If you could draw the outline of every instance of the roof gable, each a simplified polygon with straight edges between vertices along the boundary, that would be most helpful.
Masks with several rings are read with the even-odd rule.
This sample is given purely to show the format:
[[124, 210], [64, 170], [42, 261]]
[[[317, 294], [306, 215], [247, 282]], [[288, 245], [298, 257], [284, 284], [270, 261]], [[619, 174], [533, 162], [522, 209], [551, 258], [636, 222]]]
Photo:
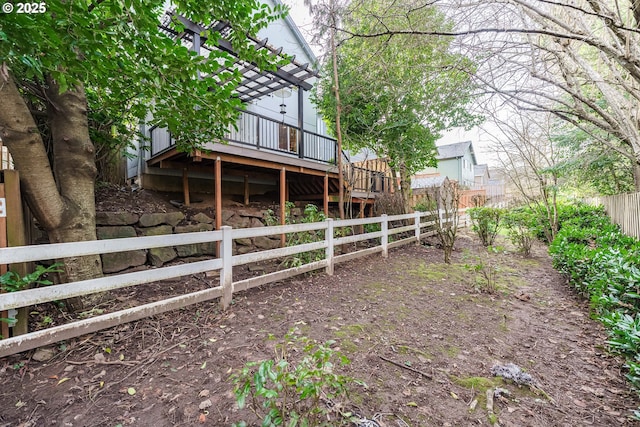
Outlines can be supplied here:
[[474, 176], [481, 176], [485, 175], [490, 178], [489, 170], [487, 164], [483, 164], [479, 165], [474, 165]]
[[472, 142], [470, 141], [465, 141], [456, 143], [444, 145], [437, 147], [438, 152], [437, 159], [440, 160], [452, 159], [459, 158], [463, 157], [468, 150], [470, 152], [472, 159], [472, 164], [475, 165], [477, 164]]

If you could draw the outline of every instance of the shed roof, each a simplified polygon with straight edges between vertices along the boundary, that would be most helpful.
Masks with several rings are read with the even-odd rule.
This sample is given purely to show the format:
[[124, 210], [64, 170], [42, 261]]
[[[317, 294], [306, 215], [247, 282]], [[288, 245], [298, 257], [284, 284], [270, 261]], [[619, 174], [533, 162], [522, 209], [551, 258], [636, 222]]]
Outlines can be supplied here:
[[447, 180], [447, 176], [434, 176], [430, 177], [416, 178], [412, 179], [411, 187], [415, 189], [420, 188], [425, 188], [438, 187], [442, 186], [445, 181]]

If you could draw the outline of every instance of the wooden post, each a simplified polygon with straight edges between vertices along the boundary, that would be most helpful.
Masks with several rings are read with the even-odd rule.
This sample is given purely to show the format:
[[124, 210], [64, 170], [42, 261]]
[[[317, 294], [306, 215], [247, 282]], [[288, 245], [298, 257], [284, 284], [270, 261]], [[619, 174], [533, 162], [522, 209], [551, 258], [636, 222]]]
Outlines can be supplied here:
[[[7, 218], [1, 215], [0, 220], [0, 247], [7, 247]], [[9, 324], [0, 320], [0, 333], [3, 338], [9, 338]], [[4, 182], [0, 182], [0, 198], [5, 198], [5, 186]], [[2, 264], [4, 265], [0, 265], [0, 274], [3, 274], [7, 272], [7, 267], [9, 266]], [[8, 311], [0, 311], [0, 317], [4, 318], [8, 318]], [[2, 208], [6, 213], [6, 200], [3, 204]], [[1, 174], [4, 176], [4, 173]]]
[[327, 243], [327, 247], [325, 251], [325, 257], [327, 261], [326, 274], [329, 275], [334, 275], [334, 234], [333, 219], [327, 217], [326, 222], [327, 226], [327, 230], [325, 236]]
[[[286, 222], [285, 214], [286, 216], [286, 169], [283, 167], [280, 172], [280, 224], [285, 226]], [[281, 247], [285, 247], [286, 243], [286, 236], [283, 232], [281, 235]]]
[[417, 211], [413, 214], [415, 214], [415, 228], [416, 226], [415, 232], [416, 242], [419, 246], [420, 244], [420, 240], [421, 230], [420, 226], [421, 216], [421, 212]]
[[220, 274], [220, 284], [222, 289], [222, 293], [220, 301], [220, 306], [223, 311], [228, 308], [232, 301], [233, 290], [232, 269], [232, 239], [231, 234], [232, 228], [229, 226], [223, 226], [222, 229], [223, 239], [221, 243], [221, 249], [220, 256], [222, 259], [223, 265]]
[[389, 257], [388, 256], [388, 221], [387, 214], [383, 214], [381, 217], [381, 229], [382, 235], [381, 240], [382, 252], [382, 256], [385, 258]]
[[[27, 245], [25, 221], [21, 197], [19, 175], [18, 171], [12, 170], [4, 170], [4, 184], [6, 200], [6, 245], [10, 247]], [[22, 335], [28, 333], [28, 317], [29, 307], [18, 308], [17, 322], [13, 328], [13, 336]], [[16, 263], [11, 265], [11, 270], [22, 276], [24, 276], [29, 273], [29, 267], [31, 263]]]
[[329, 188], [329, 181], [328, 174], [325, 174], [324, 179], [324, 185], [323, 204], [323, 208], [325, 216], [326, 217], [330, 216], [329, 215], [329, 200], [328, 196], [329, 192], [328, 186]]
[[244, 205], [247, 206], [248, 206], [250, 202], [249, 185], [249, 179], [248, 175], [244, 175]]
[[188, 169], [185, 167], [182, 172], [183, 197], [185, 207], [186, 206], [190, 206], [190, 195], [189, 190], [188, 173]]
[[[221, 160], [218, 156], [215, 161], [214, 167], [215, 183], [215, 224], [216, 230], [220, 230], [222, 226], [222, 186], [221, 179], [222, 175], [221, 166]], [[217, 242], [217, 246], [216, 253], [219, 258], [222, 255], [220, 251], [220, 242]]]

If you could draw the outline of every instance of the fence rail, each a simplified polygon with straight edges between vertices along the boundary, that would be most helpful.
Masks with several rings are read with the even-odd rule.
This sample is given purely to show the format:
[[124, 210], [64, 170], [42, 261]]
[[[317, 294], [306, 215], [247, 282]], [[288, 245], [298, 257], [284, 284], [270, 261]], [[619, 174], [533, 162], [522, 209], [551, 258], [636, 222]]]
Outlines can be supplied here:
[[596, 198], [588, 199], [587, 202], [596, 205], [603, 205], [607, 214], [615, 224], [618, 224], [623, 232], [628, 235], [635, 238], [640, 239], [640, 193], [630, 193], [611, 196], [605, 196]]
[[[0, 294], [0, 311], [133, 286], [211, 271], [220, 271], [218, 286], [111, 313], [69, 323], [26, 334], [0, 340], [0, 357], [2, 357], [125, 323], [195, 304], [219, 298], [221, 307], [225, 310], [231, 302], [233, 293], [323, 268], [331, 276], [336, 264], [360, 257], [380, 252], [383, 257], [387, 257], [389, 248], [411, 243], [419, 243], [422, 238], [435, 234], [433, 227], [435, 215], [443, 216], [442, 212], [417, 212], [409, 214], [345, 220], [327, 220], [323, 222], [240, 229], [236, 229], [226, 226], [216, 231], [80, 242], [6, 248], [0, 248], [0, 265], [87, 255], [93, 255], [142, 249], [212, 242], [220, 242], [219, 257], [206, 260], [142, 271], [118, 274], [100, 278]], [[232, 255], [233, 240], [238, 239], [305, 231], [323, 231], [324, 237], [317, 242], [238, 255]], [[324, 259], [300, 266], [236, 282], [232, 280], [233, 267], [250, 263], [280, 258], [314, 250], [324, 250]], [[375, 246], [336, 256], [333, 249], [337, 245], [373, 240], [379, 240]], [[363, 226], [368, 224], [377, 225], [380, 230], [336, 238], [336, 229], [344, 227]], [[390, 237], [405, 232], [413, 235], [390, 242]]]

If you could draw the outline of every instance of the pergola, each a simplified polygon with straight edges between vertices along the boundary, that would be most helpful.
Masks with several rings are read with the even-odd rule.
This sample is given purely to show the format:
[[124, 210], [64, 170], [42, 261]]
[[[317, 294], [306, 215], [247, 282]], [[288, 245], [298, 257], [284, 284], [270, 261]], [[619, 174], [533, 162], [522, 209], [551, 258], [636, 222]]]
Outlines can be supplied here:
[[[206, 27], [180, 16], [168, 12], [160, 25], [160, 30], [175, 38], [181, 39], [185, 46], [197, 53], [206, 57], [211, 51], [218, 50], [227, 53], [236, 59], [230, 66], [223, 66], [219, 69], [218, 74], [228, 71], [239, 71], [243, 78], [236, 90], [236, 96], [244, 102], [260, 99], [277, 91], [288, 87], [295, 86], [309, 91], [313, 86], [306, 80], [318, 76], [317, 71], [313, 70], [308, 63], [301, 63], [293, 57], [282, 53], [283, 47], [276, 48], [268, 44], [268, 39], [260, 40], [251, 36], [247, 36], [250, 45], [257, 50], [266, 50], [281, 64], [274, 70], [261, 70], [257, 64], [242, 60], [232, 46], [228, 39], [232, 29], [231, 23], [223, 21], [218, 21]], [[178, 33], [171, 24], [175, 18], [184, 26], [184, 32]], [[207, 43], [207, 38], [202, 34], [220, 34], [220, 38], [213, 43]]]

